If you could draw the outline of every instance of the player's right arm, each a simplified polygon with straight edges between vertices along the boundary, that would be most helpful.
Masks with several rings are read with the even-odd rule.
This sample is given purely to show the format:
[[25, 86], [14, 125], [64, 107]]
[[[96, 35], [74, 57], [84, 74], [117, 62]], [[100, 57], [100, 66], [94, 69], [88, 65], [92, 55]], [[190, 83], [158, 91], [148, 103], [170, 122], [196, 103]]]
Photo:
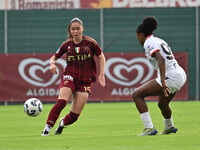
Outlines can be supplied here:
[[66, 53], [65, 49], [66, 45], [65, 46], [66, 42], [64, 42], [54, 55], [50, 58], [50, 70], [54, 75], [57, 74], [57, 68], [56, 63], [57, 59], [58, 59], [65, 53]]
[[53, 74], [57, 74], [57, 69], [56, 71], [57, 67], [55, 64], [57, 59], [58, 59], [54, 54], [50, 59], [50, 70]]

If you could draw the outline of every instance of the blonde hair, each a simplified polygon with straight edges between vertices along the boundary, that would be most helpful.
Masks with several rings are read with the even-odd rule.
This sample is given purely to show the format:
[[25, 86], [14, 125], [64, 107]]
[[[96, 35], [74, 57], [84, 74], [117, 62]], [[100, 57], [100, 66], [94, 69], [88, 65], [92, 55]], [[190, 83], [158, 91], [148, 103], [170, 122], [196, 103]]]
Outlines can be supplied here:
[[71, 24], [76, 22], [80, 24], [82, 27], [83, 25], [82, 19], [81, 21], [80, 19], [76, 17], [72, 19], [68, 25], [67, 32], [68, 30], [68, 38], [71, 38], [72, 36], [70, 30]]

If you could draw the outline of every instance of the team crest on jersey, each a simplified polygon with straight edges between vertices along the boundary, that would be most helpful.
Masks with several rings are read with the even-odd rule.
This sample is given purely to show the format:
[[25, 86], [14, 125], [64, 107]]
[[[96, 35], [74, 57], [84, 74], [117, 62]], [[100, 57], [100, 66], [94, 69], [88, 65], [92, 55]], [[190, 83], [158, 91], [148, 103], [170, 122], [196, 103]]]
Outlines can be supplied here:
[[75, 52], [78, 53], [80, 52], [80, 47], [75, 47]]
[[86, 52], [89, 52], [90, 48], [87, 46], [84, 48]]
[[67, 81], [64, 81], [64, 85], [68, 84], [69, 81], [65, 80]]

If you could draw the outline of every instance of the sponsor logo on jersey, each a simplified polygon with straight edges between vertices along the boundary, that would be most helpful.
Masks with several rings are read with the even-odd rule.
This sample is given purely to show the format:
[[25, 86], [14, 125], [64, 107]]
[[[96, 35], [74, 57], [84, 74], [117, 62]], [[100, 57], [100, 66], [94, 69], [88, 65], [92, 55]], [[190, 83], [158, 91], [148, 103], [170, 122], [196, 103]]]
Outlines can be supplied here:
[[73, 81], [73, 77], [69, 75], [63, 75], [63, 80], [69, 80]]
[[72, 56], [68, 56], [68, 61], [80, 61], [91, 58], [91, 55], [90, 54], [86, 55], [88, 54], [81, 54], [83, 55], [79, 54], [81, 55]]

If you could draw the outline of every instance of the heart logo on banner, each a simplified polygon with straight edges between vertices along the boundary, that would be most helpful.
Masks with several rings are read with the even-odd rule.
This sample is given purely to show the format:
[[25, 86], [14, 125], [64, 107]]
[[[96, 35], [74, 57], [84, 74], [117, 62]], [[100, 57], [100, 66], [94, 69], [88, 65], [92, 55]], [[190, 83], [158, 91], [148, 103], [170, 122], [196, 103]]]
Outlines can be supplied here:
[[[149, 80], [152, 77], [154, 73], [154, 69], [148, 61], [147, 59], [142, 57], [134, 58], [130, 60], [129, 61], [123, 58], [119, 57], [115, 57], [107, 60], [105, 68], [105, 75], [112, 81], [117, 84], [124, 86], [132, 86], [140, 81], [140, 84], [142, 84]], [[136, 77], [131, 81], [127, 78], [122, 75], [121, 72], [122, 69], [127, 70], [125, 71], [130, 72], [135, 69], [138, 73]], [[110, 67], [114, 64], [116, 64], [113, 69], [114, 76], [110, 73], [111, 69]], [[145, 72], [144, 66], [141, 64], [143, 64], [148, 67], [148, 73], [146, 74], [144, 74]], [[144, 77], [144, 79], [141, 78]]]
[[[44, 79], [41, 78], [37, 76], [36, 71], [38, 70], [42, 72], [43, 73], [47, 72], [49, 69], [49, 59], [45, 61], [39, 60], [41, 59], [33, 58], [26, 58], [28, 59], [24, 59], [19, 65], [18, 70], [20, 75], [23, 79], [29, 83], [34, 85], [37, 86], [42, 87], [46, 87], [57, 81], [59, 76], [60, 72], [58, 67], [57, 73], [58, 72], [57, 74], [52, 76], [52, 77], [49, 81], [45, 82]], [[65, 69], [66, 61], [62, 59], [58, 59], [56, 63], [60, 64]], [[31, 65], [32, 66], [27, 69], [29, 69], [28, 72], [30, 77], [27, 76], [25, 72], [25, 69], [27, 65]], [[59, 82], [55, 83], [57, 84]]]

